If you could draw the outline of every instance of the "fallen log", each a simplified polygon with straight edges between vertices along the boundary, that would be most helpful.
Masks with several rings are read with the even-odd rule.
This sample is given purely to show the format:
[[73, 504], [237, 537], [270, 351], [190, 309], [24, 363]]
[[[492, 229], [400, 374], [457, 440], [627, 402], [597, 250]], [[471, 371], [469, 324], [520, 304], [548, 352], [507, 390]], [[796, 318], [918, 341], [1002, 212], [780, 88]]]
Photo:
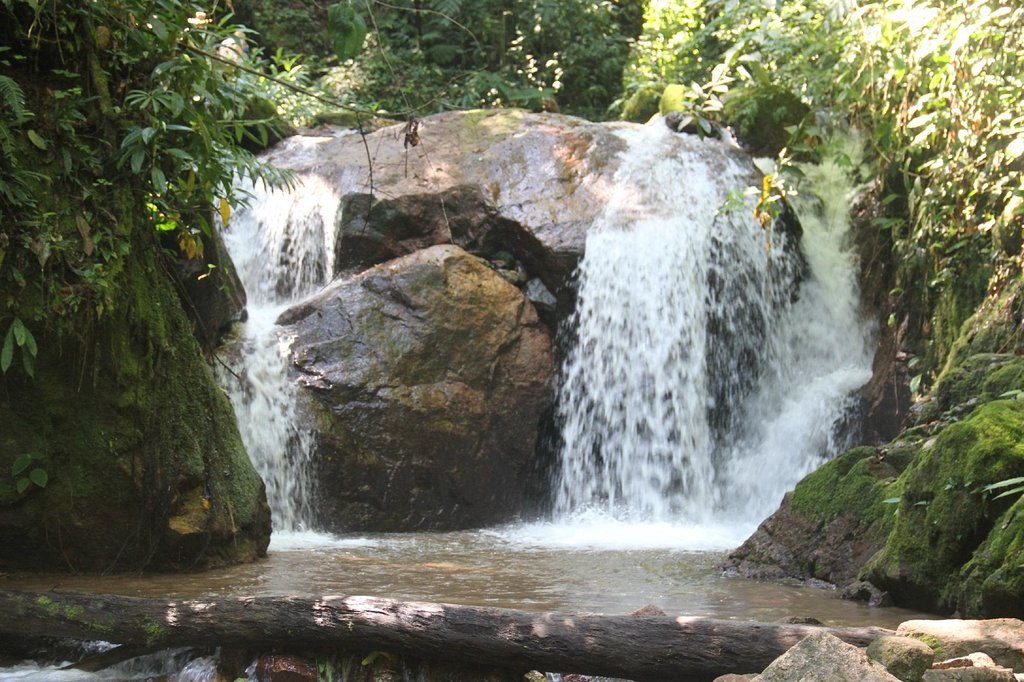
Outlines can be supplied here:
[[[534, 669], [649, 680], [709, 679], [728, 672], [758, 672], [808, 634], [822, 630], [816, 626], [730, 621], [704, 618], [657, 616], [645, 617], [533, 613], [515, 610], [415, 602], [356, 596], [227, 598], [165, 601], [110, 595], [0, 591], [0, 633], [96, 640], [143, 647], [223, 646], [301, 651], [384, 651], [413, 658], [524, 671]], [[825, 628], [846, 642], [861, 646], [893, 631], [880, 628]]]

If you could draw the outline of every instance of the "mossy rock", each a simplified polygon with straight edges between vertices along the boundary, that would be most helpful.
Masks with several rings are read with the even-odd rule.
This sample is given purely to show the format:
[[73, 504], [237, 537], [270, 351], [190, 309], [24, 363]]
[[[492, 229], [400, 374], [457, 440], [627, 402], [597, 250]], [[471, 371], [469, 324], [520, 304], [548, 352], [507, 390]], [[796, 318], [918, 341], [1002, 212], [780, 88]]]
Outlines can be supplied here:
[[873, 447], [858, 447], [841, 454], [803, 479], [794, 490], [790, 500], [794, 510], [802, 514], [815, 517], [820, 524], [826, 524], [843, 514], [855, 512], [863, 527], [870, 528], [881, 522], [877, 531], [887, 532], [892, 516], [892, 507], [884, 502], [897, 492], [895, 485], [899, 471]]
[[[1010, 504], [1007, 500], [990, 500], [979, 490], [985, 485], [1024, 474], [1024, 402], [1013, 400], [997, 400], [980, 407], [963, 421], [947, 426], [931, 441], [922, 446], [916, 461], [901, 476], [902, 495], [895, 524], [884, 549], [864, 568], [863, 577], [893, 595], [899, 605], [948, 612], [957, 606], [961, 588], [960, 571], [989, 537]], [[1006, 554], [1011, 543], [993, 541], [998, 547], [991, 547], [991, 555]]]
[[940, 376], [930, 394], [930, 401], [923, 406], [916, 419], [920, 423], [943, 417], [949, 418], [958, 416], [969, 409], [1016, 391], [1024, 390], [1024, 358], [1015, 355], [991, 353], [981, 353], [964, 358], [959, 364], [949, 366]]
[[621, 119], [627, 121], [645, 123], [653, 116], [659, 113], [664, 85], [647, 84], [641, 87], [630, 96], [624, 104]]
[[755, 578], [786, 578], [822, 580], [837, 585], [844, 585], [854, 579], [864, 564], [883, 547], [894, 520], [894, 507], [885, 501], [899, 496], [899, 466], [904, 466], [914, 450], [914, 445], [906, 445], [884, 452], [872, 447], [854, 448], [838, 456], [804, 478], [784, 500], [779, 510], [763, 523], [754, 535], [729, 556], [728, 565], [742, 574]]
[[[975, 299], [976, 307], [959, 328], [956, 340], [952, 343], [943, 373], [961, 365], [965, 359], [980, 353], [993, 353], [1016, 354], [1024, 348], [1024, 278], [1018, 276], [1007, 284], [997, 293], [980, 300], [980, 296]], [[980, 280], [989, 270], [985, 269], [976, 279]], [[977, 287], [978, 281], [970, 282], [971, 287]], [[956, 317], [963, 315], [961, 310]]]
[[162, 257], [152, 230], [139, 229], [119, 281], [116, 302], [103, 317], [86, 325], [80, 320], [66, 321], [39, 335], [39, 355], [35, 380], [11, 373], [0, 379], [0, 472], [10, 472], [13, 462], [24, 453], [33, 453], [50, 478], [45, 488], [33, 486], [18, 494], [14, 477], [0, 474], [0, 567], [87, 570], [192, 569], [254, 559], [265, 552], [269, 536], [269, 514], [262, 483], [246, 456], [231, 407], [202, 356], [172, 283], [158, 260]]
[[984, 614], [988, 617], [1019, 617], [1024, 611], [1024, 497], [1017, 496], [1016, 501], [1007, 512], [997, 519], [990, 534], [962, 570], [960, 576], [961, 585], [957, 597], [958, 609], [964, 614]]

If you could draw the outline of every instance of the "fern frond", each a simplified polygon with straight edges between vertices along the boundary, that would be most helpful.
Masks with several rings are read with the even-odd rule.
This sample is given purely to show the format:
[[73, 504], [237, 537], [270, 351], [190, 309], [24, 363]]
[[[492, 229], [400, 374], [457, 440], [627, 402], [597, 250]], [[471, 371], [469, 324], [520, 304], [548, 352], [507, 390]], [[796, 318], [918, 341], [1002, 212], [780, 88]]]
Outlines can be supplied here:
[[32, 117], [32, 112], [27, 109], [24, 92], [17, 82], [7, 76], [0, 75], [0, 102], [6, 108], [10, 109], [13, 114], [14, 123], [17, 124], [26, 121]]

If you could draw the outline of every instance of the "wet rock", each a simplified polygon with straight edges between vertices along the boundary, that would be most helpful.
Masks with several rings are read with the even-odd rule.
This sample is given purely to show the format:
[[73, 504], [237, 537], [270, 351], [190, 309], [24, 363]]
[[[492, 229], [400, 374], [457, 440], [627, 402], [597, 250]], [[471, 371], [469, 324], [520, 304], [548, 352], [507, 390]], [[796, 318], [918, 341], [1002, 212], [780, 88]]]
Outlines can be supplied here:
[[649, 604], [635, 610], [628, 615], [635, 618], [644, 617], [663, 617], [667, 615], [666, 612], [656, 605]]
[[823, 632], [810, 635], [773, 662], [759, 675], [752, 679], [758, 682], [791, 682], [798, 680], [805, 682], [815, 681], [828, 682], [894, 682], [898, 679], [886, 671], [882, 665], [869, 659], [861, 649], [846, 643], [831, 634]]
[[918, 682], [925, 671], [930, 668], [934, 659], [934, 653], [928, 645], [914, 638], [899, 636], [886, 636], [876, 640], [867, 647], [866, 653], [869, 658], [881, 664], [893, 675], [904, 682]]
[[344, 197], [337, 219], [335, 249], [335, 273], [357, 272], [380, 263], [430, 246], [451, 243], [470, 248], [479, 242], [482, 235], [495, 228], [502, 221], [477, 187], [463, 184], [439, 192], [378, 197], [368, 194], [352, 194]]
[[913, 620], [902, 623], [897, 630], [897, 634], [921, 639], [935, 650], [936, 655], [945, 659], [981, 652], [991, 657], [997, 664], [1018, 670], [1024, 670], [1024, 621], [1013, 618], [986, 620]]
[[318, 671], [316, 663], [307, 659], [293, 656], [269, 655], [264, 655], [257, 662], [255, 677], [258, 682], [316, 682], [318, 678]]
[[893, 605], [892, 599], [888, 592], [882, 590], [867, 581], [856, 581], [845, 586], [840, 593], [841, 598], [852, 601], [864, 602], [873, 607], [888, 607]]
[[457, 246], [430, 247], [330, 285], [315, 297], [283, 313], [281, 320], [295, 336], [291, 357], [306, 399], [318, 419], [321, 522], [330, 530], [373, 530], [456, 529], [507, 521], [520, 511], [532, 467], [541, 416], [551, 402], [552, 355], [550, 334], [525, 296], [484, 263]]
[[755, 674], [727, 674], [715, 678], [712, 682], [749, 682], [758, 676]]

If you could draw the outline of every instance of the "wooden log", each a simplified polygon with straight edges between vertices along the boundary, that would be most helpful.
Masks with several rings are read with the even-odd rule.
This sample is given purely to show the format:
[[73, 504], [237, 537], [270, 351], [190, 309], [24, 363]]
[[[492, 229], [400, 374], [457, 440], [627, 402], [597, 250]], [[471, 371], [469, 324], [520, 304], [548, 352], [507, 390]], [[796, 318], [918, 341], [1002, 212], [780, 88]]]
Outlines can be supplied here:
[[[125, 645], [150, 647], [225, 646], [300, 651], [384, 651], [412, 658], [523, 671], [533, 669], [649, 680], [709, 679], [728, 672], [760, 672], [767, 664], [820, 627], [665, 616], [644, 617], [534, 613], [505, 609], [400, 601], [369, 597], [324, 596], [317, 598], [276, 597], [176, 600], [167, 601], [120, 596], [67, 593], [27, 593], [0, 591], [0, 633], [67, 637], [85, 640], [100, 639]], [[826, 628], [831, 634], [860, 647], [892, 631], [880, 628]]]

